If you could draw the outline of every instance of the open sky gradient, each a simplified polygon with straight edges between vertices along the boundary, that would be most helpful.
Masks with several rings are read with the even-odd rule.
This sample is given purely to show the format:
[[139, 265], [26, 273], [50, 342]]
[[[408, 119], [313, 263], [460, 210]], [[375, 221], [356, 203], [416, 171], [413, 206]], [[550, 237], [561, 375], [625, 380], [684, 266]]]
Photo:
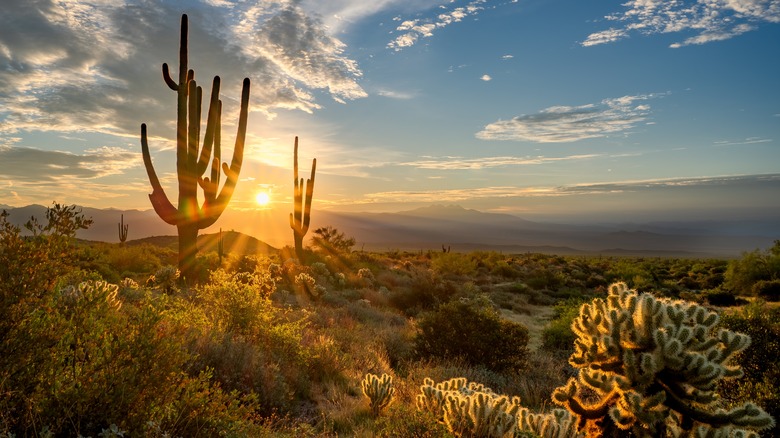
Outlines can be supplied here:
[[222, 76], [224, 161], [231, 157], [242, 78], [252, 79], [246, 160], [232, 205], [239, 209], [256, 208], [256, 193], [269, 192], [272, 208], [290, 211], [293, 137], [300, 136], [301, 173], [306, 176], [312, 157], [318, 160], [314, 208], [359, 211], [397, 211], [432, 204], [456, 204], [485, 211], [507, 212], [531, 219], [616, 221], [652, 219], [780, 217], [780, 0], [471, 0], [176, 0], [0, 0], [0, 204], [11, 206], [57, 202], [85, 206], [148, 209], [150, 188], [140, 156], [140, 124], [148, 123], [153, 162], [175, 204], [175, 95], [162, 80], [161, 63], [178, 68], [179, 26], [182, 12], [190, 17], [190, 64], [208, 96], [212, 76]]

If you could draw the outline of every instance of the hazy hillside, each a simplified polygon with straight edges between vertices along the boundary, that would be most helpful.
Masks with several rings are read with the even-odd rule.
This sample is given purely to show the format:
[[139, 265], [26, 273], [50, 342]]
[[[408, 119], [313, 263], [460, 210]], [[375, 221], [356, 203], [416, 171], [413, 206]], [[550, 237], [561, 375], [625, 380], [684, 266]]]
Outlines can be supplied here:
[[[405, 249], [440, 249], [443, 244], [459, 251], [483, 249], [510, 252], [551, 252], [563, 254], [583, 253], [734, 257], [744, 251], [770, 247], [775, 239], [780, 239], [780, 218], [740, 222], [726, 221], [580, 224], [546, 223], [529, 221], [513, 215], [482, 212], [453, 205], [445, 206], [435, 205], [417, 209], [392, 213], [350, 213], [327, 211], [313, 211], [309, 239], [317, 227], [332, 225], [357, 240], [357, 249], [376, 250]], [[89, 229], [78, 232], [81, 239], [118, 242], [117, 226], [122, 214], [129, 227], [129, 241], [154, 236], [176, 236], [176, 228], [166, 224], [152, 211], [83, 208], [83, 213], [95, 221]], [[228, 210], [215, 226], [201, 232], [201, 234], [214, 234], [221, 228], [226, 231], [233, 230], [251, 236], [276, 248], [291, 244], [292, 236], [286, 211], [242, 211]], [[44, 217], [45, 207], [34, 205], [9, 210], [11, 222], [22, 225], [30, 216]]]

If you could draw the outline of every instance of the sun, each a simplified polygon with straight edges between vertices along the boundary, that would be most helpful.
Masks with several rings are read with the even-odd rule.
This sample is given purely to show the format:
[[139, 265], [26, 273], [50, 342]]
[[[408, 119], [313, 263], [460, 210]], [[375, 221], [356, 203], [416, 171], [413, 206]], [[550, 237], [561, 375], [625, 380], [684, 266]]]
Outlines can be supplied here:
[[256, 196], [255, 200], [259, 206], [267, 206], [270, 202], [270, 197], [268, 193], [264, 192], [259, 192]]

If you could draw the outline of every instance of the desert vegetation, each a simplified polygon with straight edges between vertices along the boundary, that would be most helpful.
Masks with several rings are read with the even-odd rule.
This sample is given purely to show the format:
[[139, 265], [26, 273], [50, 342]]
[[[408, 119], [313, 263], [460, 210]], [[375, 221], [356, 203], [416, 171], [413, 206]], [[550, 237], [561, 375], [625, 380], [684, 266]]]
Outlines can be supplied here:
[[[149, 244], [80, 242], [74, 232], [91, 224], [76, 208], [54, 204], [44, 219], [17, 228], [0, 215], [0, 434], [10, 436], [600, 436], [774, 436], [779, 391], [778, 312], [764, 288], [753, 285], [777, 281], [780, 242], [770, 249], [750, 252], [735, 260], [592, 257], [568, 257], [540, 254], [461, 253], [440, 251], [370, 253], [350, 250], [355, 242], [334, 228], [318, 230], [301, 264], [290, 246], [266, 256], [228, 252], [220, 259], [217, 249], [199, 252], [193, 265], [193, 283], [181, 280], [175, 250]], [[762, 259], [761, 269], [751, 269], [753, 259]]]
[[[776, 436], [780, 379], [777, 308], [770, 303], [780, 300], [780, 240], [769, 250], [746, 253], [738, 260], [590, 257], [485, 252], [457, 253], [448, 246], [428, 251], [372, 253], [352, 250], [357, 241], [331, 226], [316, 229], [310, 247], [303, 245], [310, 223], [316, 159], [307, 182], [298, 177], [298, 139], [294, 147], [294, 205], [290, 220], [295, 245], [265, 254], [228, 251], [221, 232], [211, 240], [211, 251], [198, 251], [198, 232], [214, 224], [228, 205], [241, 170], [248, 110], [249, 80], [244, 80], [232, 165], [221, 164], [220, 77], [214, 77], [204, 137], [200, 136], [202, 91], [187, 64], [187, 15], [182, 16], [178, 83], [163, 63], [163, 80], [177, 95], [177, 155], [178, 207], [169, 202], [152, 165], [145, 124], [141, 132], [142, 156], [152, 188], [151, 204], [162, 220], [178, 227], [178, 250], [127, 241], [128, 225], [119, 219], [119, 244], [76, 241], [76, 231], [92, 225], [75, 206], [52, 205], [43, 222], [33, 217], [23, 228], [11, 224], [3, 211], [0, 221], [0, 436], [182, 437], [241, 436], [317, 437], [344, 436], [383, 437], [739, 437]], [[198, 203], [198, 186], [206, 199]]]

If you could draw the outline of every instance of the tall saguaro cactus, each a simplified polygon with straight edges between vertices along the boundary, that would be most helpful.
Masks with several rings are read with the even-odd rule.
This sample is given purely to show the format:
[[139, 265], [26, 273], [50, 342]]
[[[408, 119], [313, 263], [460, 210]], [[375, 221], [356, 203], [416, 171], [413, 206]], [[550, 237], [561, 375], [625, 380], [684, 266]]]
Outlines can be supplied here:
[[[200, 146], [202, 88], [196, 84], [194, 71], [187, 68], [188, 58], [187, 42], [188, 26], [187, 14], [183, 14], [181, 21], [178, 83], [171, 78], [167, 63], [162, 64], [163, 78], [169, 88], [177, 93], [177, 148], [178, 208], [174, 207], [164, 192], [152, 164], [148, 145], [146, 124], [141, 125], [141, 142], [144, 163], [153, 191], [149, 196], [155, 211], [165, 222], [177, 226], [179, 238], [179, 268], [185, 281], [192, 281], [194, 264], [197, 251], [197, 230], [212, 226], [224, 211], [233, 193], [242, 164], [247, 122], [250, 82], [247, 77], [243, 81], [238, 127], [231, 165], [221, 164], [226, 180], [220, 192], [221, 118], [222, 103], [219, 98], [220, 77], [214, 76], [204, 138]], [[198, 200], [198, 185], [203, 190], [205, 199], [201, 206]], [[202, 177], [211, 164], [210, 177]]]
[[303, 239], [309, 229], [310, 221], [311, 206], [313, 194], [316, 166], [316, 158], [312, 160], [311, 177], [306, 181], [304, 202], [304, 180], [298, 177], [298, 138], [296, 135], [294, 145], [294, 212], [290, 214], [290, 225], [293, 230], [296, 254], [299, 260], [303, 260]]

